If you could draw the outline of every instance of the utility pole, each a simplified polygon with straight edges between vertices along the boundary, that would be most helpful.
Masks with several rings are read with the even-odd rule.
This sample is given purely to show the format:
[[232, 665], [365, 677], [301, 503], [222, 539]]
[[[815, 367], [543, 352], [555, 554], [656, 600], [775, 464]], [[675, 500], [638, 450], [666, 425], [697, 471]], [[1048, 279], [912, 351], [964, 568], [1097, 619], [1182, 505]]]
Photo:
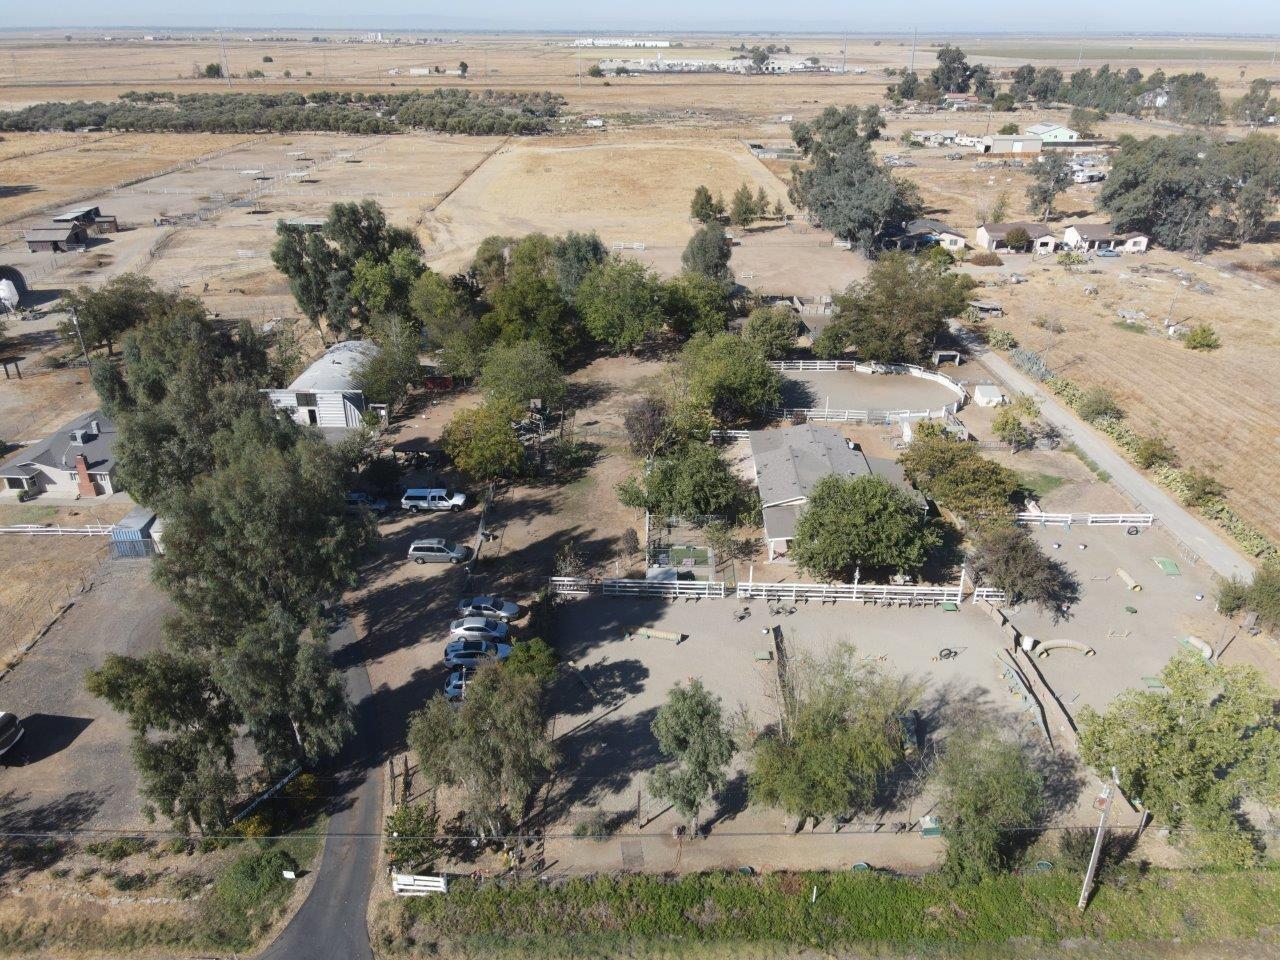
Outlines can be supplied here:
[[847, 32], [842, 37], [842, 55], [841, 74], [844, 75], [847, 71]]
[[77, 334], [78, 339], [81, 346], [83, 355], [85, 360], [86, 367], [90, 367], [90, 361], [78, 318], [75, 312], [71, 311], [69, 315]]
[[221, 56], [221, 60], [222, 68], [228, 88], [232, 87], [231, 78], [231, 74], [226, 49], [225, 36], [220, 28], [218, 32]]
[[1078, 70], [1082, 67], [1083, 48], [1084, 40], [1082, 37], [1080, 44], [1076, 68]]
[[917, 41], [917, 28], [913, 26], [913, 40], [909, 64], [909, 72], [914, 72], [914, 62], [916, 53]]
[[1118, 790], [1118, 774], [1114, 765], [1111, 769], [1114, 784], [1108, 784], [1104, 788], [1105, 801], [1089, 863], [1084, 878], [1077, 906], [1081, 913], [1085, 911], [1093, 886], [1096, 872], [1106, 834], [1108, 823], [1115, 794]]

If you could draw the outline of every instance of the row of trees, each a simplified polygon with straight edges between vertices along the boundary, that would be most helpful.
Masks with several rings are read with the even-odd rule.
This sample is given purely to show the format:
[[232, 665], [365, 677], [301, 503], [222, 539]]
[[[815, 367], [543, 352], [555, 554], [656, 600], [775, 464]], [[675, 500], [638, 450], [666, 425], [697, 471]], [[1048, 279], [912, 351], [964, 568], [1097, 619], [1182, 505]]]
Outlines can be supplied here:
[[86, 677], [88, 689], [128, 716], [147, 814], [162, 813], [180, 830], [218, 831], [226, 827], [239, 789], [235, 770], [252, 757], [274, 778], [300, 763], [314, 763], [337, 752], [352, 727], [342, 682], [326, 651], [325, 606], [354, 580], [353, 558], [369, 533], [364, 521], [345, 518], [343, 494], [348, 463], [319, 439], [271, 411], [259, 391], [276, 377], [269, 345], [246, 324], [233, 331], [214, 323], [197, 300], [148, 292], [145, 313], [124, 337], [121, 364], [98, 358], [91, 373], [105, 413], [117, 423], [116, 455], [122, 479], [137, 501], [155, 510], [165, 523], [165, 553], [155, 560], [155, 577], [174, 602], [176, 612], [165, 625], [163, 648], [141, 657], [113, 656]]
[[561, 95], [545, 92], [473, 91], [453, 88], [395, 93], [339, 93], [323, 91], [275, 94], [255, 93], [156, 94], [128, 92], [115, 102], [44, 102], [13, 111], [0, 112], [0, 131], [72, 130], [90, 126], [122, 131], [240, 133], [267, 130], [278, 132], [317, 131], [383, 135], [407, 128], [466, 134], [538, 134], [546, 132], [565, 101]]
[[[908, 767], [908, 751], [916, 748], [905, 739], [901, 718], [919, 700], [921, 689], [858, 658], [853, 647], [841, 645], [822, 658], [798, 658], [789, 665], [787, 686], [780, 692], [779, 720], [757, 731], [742, 716], [726, 717], [722, 702], [696, 679], [674, 685], [650, 726], [664, 761], [650, 776], [648, 786], [653, 795], [670, 802], [697, 834], [701, 811], [724, 789], [738, 745], [746, 751], [749, 801], [785, 811], [800, 823], [865, 814], [884, 806]], [[1030, 755], [987, 726], [952, 731], [932, 771], [947, 842], [944, 875], [955, 881], [980, 880], [1010, 866], [1041, 825], [1045, 779]], [[911, 773], [918, 788], [927, 772], [919, 764]]]
[[701, 185], [695, 189], [690, 209], [691, 217], [703, 223], [713, 223], [727, 218], [730, 223], [739, 227], [748, 226], [758, 220], [771, 217], [780, 221], [786, 214], [780, 199], [775, 199], [771, 205], [763, 185], [753, 194], [749, 184], [743, 183], [735, 192], [728, 208], [722, 196], [713, 197], [706, 185]]
[[1119, 112], [1136, 115], [1146, 110], [1181, 123], [1218, 124], [1230, 115], [1247, 123], [1259, 123], [1276, 112], [1270, 80], [1258, 79], [1247, 94], [1227, 111], [1216, 80], [1200, 72], [1168, 76], [1158, 69], [1145, 77], [1137, 67], [1114, 71], [1108, 64], [1097, 69], [1083, 68], [1066, 77], [1059, 68], [1026, 64], [1014, 70], [1009, 88], [1000, 93], [989, 68], [983, 64], [970, 64], [962, 50], [947, 44], [936, 52], [937, 65], [922, 79], [916, 72], [904, 70], [887, 89], [888, 98], [896, 103], [905, 100], [937, 102], [947, 93], [973, 93], [999, 110], [1011, 110], [1030, 99], [1042, 104], [1062, 102], [1107, 113]]
[[1266, 134], [1254, 133], [1235, 143], [1218, 143], [1193, 134], [1139, 139], [1123, 136], [1110, 173], [1099, 195], [1099, 205], [1111, 214], [1112, 225], [1119, 231], [1140, 230], [1167, 248], [1201, 253], [1219, 240], [1249, 242], [1264, 236], [1280, 195], [1280, 142]]

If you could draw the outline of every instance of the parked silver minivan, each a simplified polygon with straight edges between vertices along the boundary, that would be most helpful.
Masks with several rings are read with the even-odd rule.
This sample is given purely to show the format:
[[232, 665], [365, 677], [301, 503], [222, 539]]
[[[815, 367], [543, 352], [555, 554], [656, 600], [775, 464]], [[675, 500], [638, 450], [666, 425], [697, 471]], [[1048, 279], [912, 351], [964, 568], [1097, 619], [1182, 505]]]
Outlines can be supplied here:
[[429, 563], [461, 563], [470, 559], [472, 552], [470, 548], [441, 538], [431, 538], [412, 541], [408, 551], [408, 559], [420, 564]]

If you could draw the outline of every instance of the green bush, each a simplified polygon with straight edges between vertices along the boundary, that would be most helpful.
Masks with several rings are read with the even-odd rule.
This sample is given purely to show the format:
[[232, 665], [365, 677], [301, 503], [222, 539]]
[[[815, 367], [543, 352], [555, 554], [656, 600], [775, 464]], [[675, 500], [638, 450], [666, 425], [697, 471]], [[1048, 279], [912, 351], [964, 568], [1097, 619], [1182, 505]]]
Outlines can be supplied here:
[[118, 837], [108, 841], [98, 841], [90, 843], [85, 846], [85, 852], [109, 863], [114, 863], [141, 852], [147, 848], [147, 843], [142, 837]]
[[1112, 393], [1105, 388], [1098, 386], [1086, 388], [1075, 405], [1076, 412], [1086, 421], [1095, 422], [1103, 418], [1121, 419], [1124, 414]]
[[1182, 339], [1184, 346], [1193, 350], [1203, 350], [1208, 351], [1218, 349], [1221, 345], [1221, 340], [1212, 326], [1207, 323], [1200, 323], [1191, 328]]
[[1157, 435], [1142, 438], [1134, 451], [1134, 458], [1137, 464], [1144, 469], [1148, 469], [1159, 464], [1176, 464], [1177, 457], [1176, 450], [1164, 437]]
[[1012, 333], [1008, 331], [999, 329], [993, 329], [988, 336], [987, 341], [992, 348], [1000, 350], [1013, 350], [1018, 346], [1018, 342]]
[[243, 854], [233, 861], [217, 880], [211, 892], [211, 899], [221, 909], [235, 913], [247, 912], [266, 900], [286, 882], [282, 875], [283, 871], [297, 869], [296, 861], [284, 850], [277, 848], [265, 848]]

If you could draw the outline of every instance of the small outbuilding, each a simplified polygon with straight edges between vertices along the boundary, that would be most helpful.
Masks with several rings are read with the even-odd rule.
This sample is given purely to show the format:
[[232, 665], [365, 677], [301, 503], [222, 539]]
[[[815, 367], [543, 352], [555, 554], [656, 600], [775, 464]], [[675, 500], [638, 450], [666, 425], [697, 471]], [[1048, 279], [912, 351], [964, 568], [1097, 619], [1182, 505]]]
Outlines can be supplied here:
[[1040, 137], [1044, 143], [1062, 143], [1075, 142], [1080, 139], [1080, 135], [1077, 131], [1065, 126], [1047, 121], [1032, 125], [1026, 129], [1025, 134]]
[[118, 232], [118, 222], [116, 216], [102, 214], [98, 206], [85, 206], [70, 209], [56, 215], [52, 219], [55, 224], [77, 223], [84, 227], [87, 233], [101, 234]]
[[1004, 135], [984, 135], [981, 145], [977, 149], [984, 154], [999, 155], [1035, 155], [1041, 153], [1044, 141], [1040, 137], [1026, 134]]
[[1088, 252], [1106, 249], [1121, 250], [1127, 252], [1146, 252], [1149, 246], [1149, 237], [1139, 232], [1115, 233], [1110, 225], [1082, 223], [1068, 226], [1064, 231], [1063, 244], [1070, 250]]
[[983, 407], [995, 407], [1007, 403], [1007, 398], [1000, 388], [992, 384], [978, 384], [971, 391], [975, 405]]
[[76, 222], [44, 224], [24, 231], [24, 237], [30, 252], [67, 252], [85, 249], [89, 240], [84, 226]]

